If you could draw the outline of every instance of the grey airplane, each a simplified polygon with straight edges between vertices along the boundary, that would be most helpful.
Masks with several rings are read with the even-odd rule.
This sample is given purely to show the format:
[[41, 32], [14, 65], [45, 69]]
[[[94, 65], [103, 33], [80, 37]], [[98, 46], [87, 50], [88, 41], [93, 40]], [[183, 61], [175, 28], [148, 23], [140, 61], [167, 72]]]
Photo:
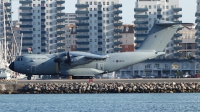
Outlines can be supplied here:
[[80, 78], [90, 78], [100, 74], [109, 73], [135, 64], [149, 59], [152, 59], [158, 56], [165, 54], [164, 50], [167, 45], [170, 41], [173, 36], [182, 25], [172, 22], [160, 21], [155, 21], [153, 26], [146, 38], [139, 49], [133, 52], [128, 52], [112, 53], [104, 55], [99, 55], [85, 52], [73, 51], [59, 53], [51, 54], [25, 54], [17, 57], [15, 61], [10, 64], [9, 68], [14, 71], [19, 73], [26, 74], [29, 81], [32, 75], [52, 75], [69, 76], [73, 76], [73, 78], [79, 77]]

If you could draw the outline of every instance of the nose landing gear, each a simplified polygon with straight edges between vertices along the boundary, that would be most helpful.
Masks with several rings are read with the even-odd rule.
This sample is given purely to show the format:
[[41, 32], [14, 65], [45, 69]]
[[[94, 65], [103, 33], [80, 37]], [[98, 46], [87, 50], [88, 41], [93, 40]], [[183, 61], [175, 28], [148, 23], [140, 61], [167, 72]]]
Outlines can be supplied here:
[[32, 75], [25, 75], [27, 76], [27, 80], [31, 80]]

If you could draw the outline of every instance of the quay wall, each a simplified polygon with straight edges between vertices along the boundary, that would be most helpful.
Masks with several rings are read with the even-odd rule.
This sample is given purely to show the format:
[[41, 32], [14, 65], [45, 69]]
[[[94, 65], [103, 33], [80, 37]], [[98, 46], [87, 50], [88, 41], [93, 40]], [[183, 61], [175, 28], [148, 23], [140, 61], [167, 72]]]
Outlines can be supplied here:
[[12, 83], [6, 84], [0, 84], [0, 94], [69, 94], [76, 93], [74, 94], [95, 93], [192, 93], [196, 92], [200, 93], [200, 82], [177, 83], [175, 82], [162, 82], [164, 83], [157, 82], [137, 83], [126, 83], [122, 82], [102, 83], [92, 83], [94, 82], [82, 83], [71, 82], [67, 83], [39, 83], [19, 84], [10, 84]]

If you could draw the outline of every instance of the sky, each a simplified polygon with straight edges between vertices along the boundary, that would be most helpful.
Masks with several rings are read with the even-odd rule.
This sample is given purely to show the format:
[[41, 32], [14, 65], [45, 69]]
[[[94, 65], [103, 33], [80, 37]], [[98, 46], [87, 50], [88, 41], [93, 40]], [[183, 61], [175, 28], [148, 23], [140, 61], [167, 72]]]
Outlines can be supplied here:
[[[181, 6], [183, 10], [181, 11], [182, 15], [182, 19], [183, 23], [194, 23], [195, 21], [196, 5], [197, 7], [196, 0], [179, 0], [179, 2], [180, 8]], [[135, 1], [137, 0], [119, 0], [120, 3], [122, 3], [122, 8], [121, 8], [123, 12], [122, 15], [123, 19], [122, 20], [124, 24], [131, 24], [134, 20], [134, 11]], [[65, 0], [65, 12], [68, 13], [74, 13], [76, 9], [75, 5], [77, 2], [77, 0]], [[19, 1], [20, 0], [11, 0], [13, 1], [12, 5], [13, 15], [12, 19], [14, 20], [18, 20], [18, 7], [20, 6]]]

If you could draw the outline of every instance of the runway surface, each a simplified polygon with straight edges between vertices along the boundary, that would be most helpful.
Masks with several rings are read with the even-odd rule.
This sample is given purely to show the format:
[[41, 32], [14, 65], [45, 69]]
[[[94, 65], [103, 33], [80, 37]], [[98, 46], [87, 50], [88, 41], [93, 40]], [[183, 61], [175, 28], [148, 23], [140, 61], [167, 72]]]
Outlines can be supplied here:
[[[139, 79], [93, 79], [93, 82], [96, 83], [104, 83], [104, 82], [108, 83], [117, 82], [132, 83], [137, 83], [152, 82], [200, 82], [200, 78], [177, 78], [179, 79], [175, 78], [170, 78], [154, 79], [143, 79], [137, 78]], [[84, 82], [89, 82], [89, 79], [70, 79], [72, 80], [68, 79], [54, 79], [56, 80], [52, 79], [54, 80], [18, 80], [17, 83], [19, 84], [34, 83], [61, 83], [74, 82], [72, 83], [77, 82], [77, 83]]]

